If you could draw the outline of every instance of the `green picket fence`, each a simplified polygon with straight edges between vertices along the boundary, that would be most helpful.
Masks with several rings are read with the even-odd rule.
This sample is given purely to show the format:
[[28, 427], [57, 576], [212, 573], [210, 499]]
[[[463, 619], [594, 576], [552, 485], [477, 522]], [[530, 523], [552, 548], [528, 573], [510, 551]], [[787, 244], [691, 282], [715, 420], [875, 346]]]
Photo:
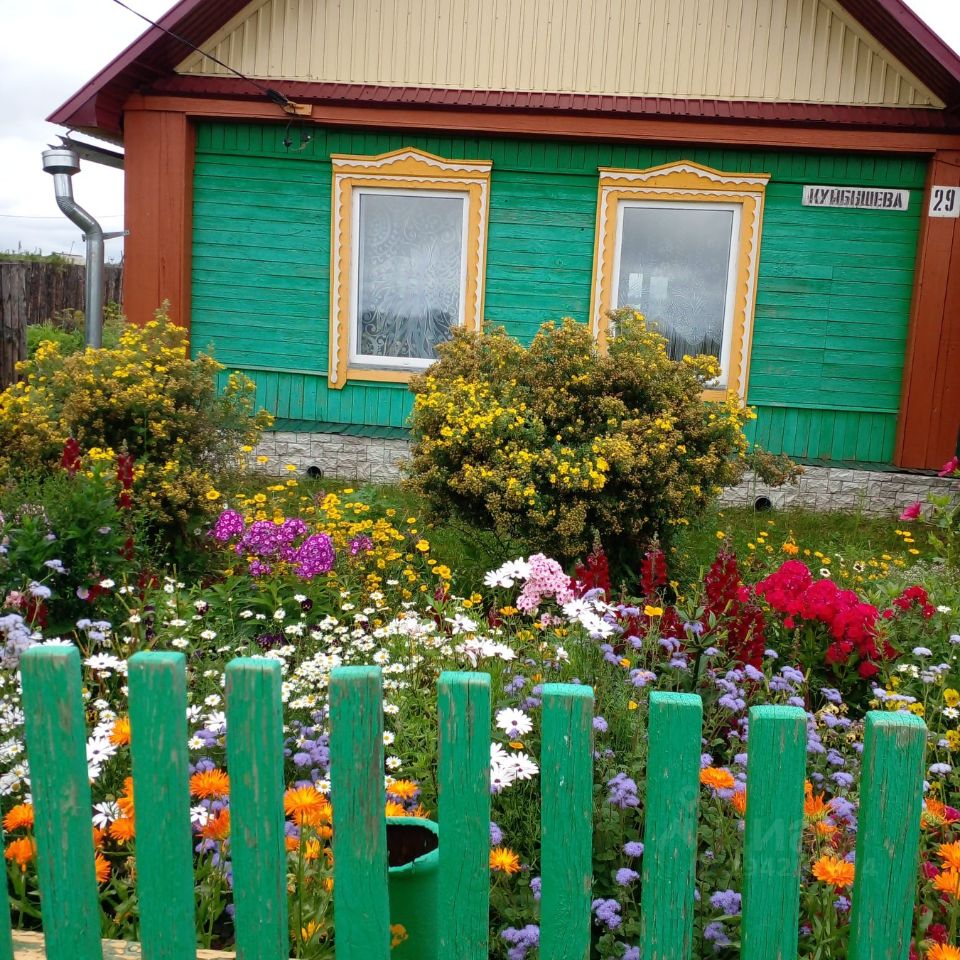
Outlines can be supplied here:
[[[101, 957], [100, 917], [95, 879], [79, 655], [74, 647], [38, 646], [26, 651], [21, 664], [47, 958], [51, 960], [90, 960]], [[145, 960], [195, 959], [193, 852], [189, 814], [185, 660], [180, 653], [138, 653], [129, 662], [129, 683], [142, 953]], [[230, 781], [236, 948], [239, 960], [281, 960], [289, 955], [283, 797], [283, 745], [280, 665], [266, 659], [236, 659], [226, 668], [227, 758]], [[338, 960], [388, 960], [390, 950], [381, 676], [378, 668], [346, 667], [333, 671], [330, 693], [336, 953]], [[925, 737], [923, 721], [906, 714], [870, 713], [866, 723], [849, 960], [903, 960], [907, 957], [916, 885]], [[444, 673], [439, 680], [439, 865], [435, 955], [441, 960], [483, 960], [488, 954], [491, 687], [485, 673]], [[741, 955], [746, 960], [792, 960], [797, 954], [806, 732], [805, 714], [798, 708], [770, 706], [751, 709]], [[655, 692], [650, 698], [641, 946], [643, 960], [690, 960], [693, 923], [702, 710], [698, 696]], [[585, 960], [591, 937], [592, 691], [586, 686], [548, 684], [543, 687], [542, 749], [541, 960]], [[0, 960], [12, 957], [8, 911], [1, 911]]]

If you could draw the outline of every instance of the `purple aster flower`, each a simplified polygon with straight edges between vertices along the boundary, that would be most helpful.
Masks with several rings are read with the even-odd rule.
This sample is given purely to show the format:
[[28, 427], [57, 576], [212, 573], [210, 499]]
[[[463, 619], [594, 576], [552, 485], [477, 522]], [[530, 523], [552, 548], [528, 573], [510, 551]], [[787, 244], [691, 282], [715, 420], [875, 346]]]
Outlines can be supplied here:
[[617, 870], [615, 877], [616, 883], [620, 886], [625, 887], [639, 879], [639, 873], [627, 867], [624, 867]]

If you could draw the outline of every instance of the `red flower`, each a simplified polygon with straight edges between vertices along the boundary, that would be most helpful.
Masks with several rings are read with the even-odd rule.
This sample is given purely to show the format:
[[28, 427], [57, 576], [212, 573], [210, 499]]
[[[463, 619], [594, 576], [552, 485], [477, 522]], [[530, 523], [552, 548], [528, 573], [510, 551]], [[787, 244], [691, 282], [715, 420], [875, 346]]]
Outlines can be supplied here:
[[960, 458], [955, 455], [943, 465], [938, 474], [939, 477], [947, 477], [957, 472], [960, 467]]
[[902, 521], [911, 521], [920, 517], [922, 509], [922, 505], [920, 501], [915, 501], [907, 506], [902, 512], [898, 518]]
[[609, 601], [611, 594], [611, 583], [609, 573], [609, 563], [601, 546], [596, 545], [588, 556], [583, 564], [577, 564], [571, 582], [571, 587], [578, 596], [582, 596], [591, 590], [598, 589], [603, 590], [602, 600]]
[[65, 442], [60, 463], [61, 467], [67, 471], [70, 476], [74, 476], [79, 471], [81, 464], [81, 447], [77, 440], [71, 437]]
[[661, 588], [667, 584], [667, 572], [665, 555], [658, 545], [652, 545], [646, 553], [641, 563], [641, 580], [642, 596], [648, 600], [653, 599]]

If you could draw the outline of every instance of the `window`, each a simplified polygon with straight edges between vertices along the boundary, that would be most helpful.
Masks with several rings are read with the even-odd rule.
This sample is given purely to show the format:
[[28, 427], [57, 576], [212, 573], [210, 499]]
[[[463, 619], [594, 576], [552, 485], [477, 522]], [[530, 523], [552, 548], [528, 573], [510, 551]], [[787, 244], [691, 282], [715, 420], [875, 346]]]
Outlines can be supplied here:
[[729, 175], [687, 162], [645, 171], [601, 170], [592, 321], [601, 345], [607, 339], [610, 310], [627, 305], [635, 308], [668, 340], [668, 353], [677, 360], [688, 354], [711, 354], [719, 360], [722, 374], [706, 393], [713, 399], [733, 393], [745, 401], [756, 286], [756, 275], [766, 175]]
[[331, 323], [329, 384], [339, 389], [349, 380], [405, 381], [436, 359], [436, 347], [459, 325], [478, 330], [482, 313], [487, 205], [490, 163], [481, 161], [447, 161], [411, 149], [374, 158], [334, 156], [333, 237], [331, 259]]

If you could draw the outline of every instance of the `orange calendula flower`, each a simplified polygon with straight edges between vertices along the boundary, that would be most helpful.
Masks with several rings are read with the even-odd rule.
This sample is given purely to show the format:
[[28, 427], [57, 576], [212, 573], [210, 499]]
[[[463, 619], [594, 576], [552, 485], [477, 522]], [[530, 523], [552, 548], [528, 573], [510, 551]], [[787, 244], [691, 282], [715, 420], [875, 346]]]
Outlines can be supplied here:
[[956, 841], [951, 843], [938, 845], [938, 856], [951, 868], [955, 870], [960, 870], [960, 841]]
[[134, 819], [127, 817], [123, 817], [111, 822], [109, 829], [109, 834], [113, 839], [119, 843], [126, 843], [133, 839], [135, 835], [135, 830]]
[[814, 795], [812, 793], [806, 796], [804, 804], [804, 815], [807, 820], [812, 821], [818, 821], [823, 819], [830, 813], [829, 803], [825, 801], [822, 794]]
[[934, 943], [926, 954], [926, 960], [960, 960], [960, 948], [944, 944]]
[[36, 843], [33, 837], [20, 837], [12, 841], [7, 846], [5, 850], [5, 858], [18, 864], [22, 872], [25, 871], [27, 866], [34, 858], [36, 854]]
[[97, 853], [95, 857], [95, 874], [98, 884], [103, 884], [109, 879], [111, 868], [109, 863], [101, 853]]
[[311, 785], [287, 790], [284, 796], [284, 807], [286, 815], [295, 823], [300, 826], [318, 826], [325, 822], [329, 822], [331, 817], [331, 807], [327, 800]]
[[390, 945], [392, 950], [408, 939], [408, 933], [405, 927], [401, 924], [391, 924], [390, 927], [391, 941]]
[[129, 717], [118, 717], [114, 724], [109, 737], [111, 743], [117, 746], [126, 746], [130, 744], [131, 740], [131, 729]]
[[742, 817], [745, 813], [747, 801], [746, 790], [737, 790], [730, 799], [731, 804]]
[[951, 868], [943, 871], [933, 879], [933, 886], [938, 890], [951, 896], [955, 899], [960, 899], [960, 871]]
[[214, 767], [215, 769], [195, 773], [190, 777], [189, 786], [191, 795], [202, 799], [207, 798], [222, 798], [229, 795], [229, 778], [227, 773]]
[[96, 850], [101, 849], [107, 836], [106, 830], [98, 827], [93, 827], [93, 843]]
[[700, 783], [715, 790], [728, 789], [733, 789], [736, 783], [735, 779], [731, 772], [725, 768], [717, 768], [710, 766], [701, 769], [700, 774]]
[[508, 874], [514, 874], [520, 872], [520, 863], [518, 855], [508, 848], [502, 847], [495, 847], [490, 851], [489, 858], [489, 865], [491, 870], [500, 871]]
[[132, 820], [134, 816], [134, 787], [132, 777], [126, 777], [124, 783], [124, 792], [118, 797], [116, 802], [124, 817]]
[[6, 815], [3, 819], [3, 826], [6, 831], [10, 832], [22, 828], [31, 829], [34, 824], [34, 812], [32, 804], [26, 803], [14, 806]]
[[385, 805], [385, 815], [389, 817], [403, 817], [408, 815], [406, 810], [400, 802], [388, 799]]
[[206, 839], [220, 841], [226, 840], [230, 834], [230, 812], [228, 808], [222, 810], [208, 821], [201, 829], [201, 838]]
[[416, 795], [419, 790], [419, 786], [415, 782], [408, 780], [401, 779], [392, 781], [386, 789], [387, 793], [403, 799], [411, 799]]
[[927, 828], [944, 826], [958, 821], [960, 817], [954, 809], [947, 806], [943, 803], [932, 798], [926, 798], [925, 803], [925, 808], [922, 812], [921, 819], [921, 827]]
[[840, 889], [850, 886], [854, 880], [855, 869], [853, 864], [846, 861], [841, 858], [829, 856], [823, 856], [813, 865], [812, 872], [816, 879]]

